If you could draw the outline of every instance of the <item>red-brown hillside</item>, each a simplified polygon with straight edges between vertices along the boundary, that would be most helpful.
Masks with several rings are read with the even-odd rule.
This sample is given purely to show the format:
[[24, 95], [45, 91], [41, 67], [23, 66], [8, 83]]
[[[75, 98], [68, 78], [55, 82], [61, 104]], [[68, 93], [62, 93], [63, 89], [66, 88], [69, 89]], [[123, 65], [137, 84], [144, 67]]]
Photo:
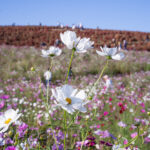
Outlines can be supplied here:
[[[61, 27], [47, 26], [0, 26], [0, 45], [2, 44], [19, 46], [23, 46], [25, 45], [30, 46], [34, 46], [39, 47], [42, 41], [43, 42], [47, 43], [47, 45], [54, 45], [56, 39], [60, 39], [60, 38], [59, 34], [67, 30], [71, 30], [72, 29], [68, 27], [60, 28]], [[102, 46], [106, 44], [109, 46], [113, 47], [114, 46], [118, 46], [118, 43], [123, 41], [125, 39], [127, 42], [127, 49], [132, 50], [132, 49], [137, 50], [149, 50], [150, 52], [150, 33], [140, 32], [123, 31], [111, 30], [91, 29], [86, 29], [82, 30], [78, 29], [73, 30], [76, 32], [78, 36], [83, 37], [89, 37], [95, 42], [93, 47], [97, 47]]]

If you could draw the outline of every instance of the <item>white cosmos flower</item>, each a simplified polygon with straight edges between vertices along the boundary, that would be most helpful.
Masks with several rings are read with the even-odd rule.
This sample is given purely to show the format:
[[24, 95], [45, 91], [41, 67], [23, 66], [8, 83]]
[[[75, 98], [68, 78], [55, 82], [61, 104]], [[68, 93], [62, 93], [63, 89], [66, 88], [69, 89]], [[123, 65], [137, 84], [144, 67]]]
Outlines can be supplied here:
[[69, 49], [73, 49], [73, 48], [79, 53], [83, 53], [87, 51], [89, 49], [93, 47], [91, 46], [95, 43], [89, 40], [91, 39], [87, 38], [82, 38], [81, 40], [79, 36], [77, 39], [76, 33], [72, 31], [67, 31], [65, 32], [60, 34], [60, 37], [62, 41], [67, 47]]
[[14, 111], [16, 110], [10, 109], [8, 110], [4, 113], [4, 114], [0, 116], [0, 133], [2, 133], [6, 131], [8, 130], [6, 129], [8, 129], [10, 124], [16, 121], [17, 121], [17, 120], [21, 115], [22, 114], [18, 114], [18, 110]]
[[60, 33], [60, 37], [62, 41], [67, 47], [69, 49], [71, 49], [76, 48], [76, 47], [80, 40], [80, 37], [77, 38], [76, 33], [72, 31], [67, 31], [63, 33]]
[[84, 102], [85, 98], [86, 98], [86, 94], [85, 94], [84, 90], [82, 90], [78, 92], [78, 90], [77, 89], [73, 89], [73, 87], [69, 85], [64, 85], [61, 87], [57, 87], [56, 89], [52, 89], [52, 96], [56, 98], [57, 104], [59, 106], [60, 106], [69, 113], [71, 114], [77, 110], [81, 111], [82, 112], [86, 112], [86, 108], [83, 106], [88, 102]]
[[42, 55], [40, 56], [44, 57], [55, 56], [59, 56], [62, 52], [62, 50], [61, 49], [57, 47], [51, 46], [51, 48], [50, 46], [48, 50], [42, 50]]
[[103, 47], [104, 48], [100, 47], [101, 49], [101, 51], [96, 51], [98, 55], [102, 56], [106, 56], [110, 59], [118, 60], [122, 60], [125, 56], [124, 53], [120, 52], [121, 53], [118, 53], [118, 49], [116, 47], [112, 48], [108, 48], [107, 46]]
[[83, 53], [92, 48], [92, 44], [93, 46], [94, 42], [89, 40], [91, 39], [90, 38], [82, 38], [79, 42], [77, 46], [76, 52], [77, 51], [79, 53]]

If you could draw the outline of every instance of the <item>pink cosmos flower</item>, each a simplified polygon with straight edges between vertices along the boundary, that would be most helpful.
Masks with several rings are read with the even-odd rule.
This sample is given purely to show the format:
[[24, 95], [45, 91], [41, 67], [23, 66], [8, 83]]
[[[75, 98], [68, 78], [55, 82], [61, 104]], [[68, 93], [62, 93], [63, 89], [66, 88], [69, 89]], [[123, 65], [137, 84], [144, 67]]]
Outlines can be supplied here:
[[150, 143], [150, 137], [147, 137], [144, 139], [145, 143]]
[[133, 133], [131, 134], [131, 138], [134, 138], [138, 135], [136, 131], [135, 133]]
[[9, 146], [4, 150], [17, 150], [17, 148], [13, 146]]
[[2, 109], [4, 107], [5, 103], [5, 101], [3, 99], [0, 103], [0, 109]]
[[128, 144], [128, 140], [126, 140], [128, 139], [124, 140], [124, 145]]
[[118, 126], [123, 127], [123, 128], [126, 127], [126, 124], [121, 121], [118, 123]]
[[144, 113], [146, 112], [145, 109], [141, 109], [141, 112]]
[[108, 112], [105, 111], [103, 115], [105, 116], [108, 115]]

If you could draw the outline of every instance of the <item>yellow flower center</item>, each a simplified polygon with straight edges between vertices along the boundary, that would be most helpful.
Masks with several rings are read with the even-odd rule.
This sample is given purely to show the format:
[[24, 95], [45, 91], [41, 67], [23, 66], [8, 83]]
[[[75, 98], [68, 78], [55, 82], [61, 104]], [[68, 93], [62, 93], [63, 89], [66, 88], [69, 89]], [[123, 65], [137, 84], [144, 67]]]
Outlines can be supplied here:
[[66, 101], [69, 103], [67, 104], [71, 104], [72, 100], [70, 98], [66, 98]]
[[12, 119], [10, 118], [6, 120], [5, 123], [5, 124], [9, 124]]

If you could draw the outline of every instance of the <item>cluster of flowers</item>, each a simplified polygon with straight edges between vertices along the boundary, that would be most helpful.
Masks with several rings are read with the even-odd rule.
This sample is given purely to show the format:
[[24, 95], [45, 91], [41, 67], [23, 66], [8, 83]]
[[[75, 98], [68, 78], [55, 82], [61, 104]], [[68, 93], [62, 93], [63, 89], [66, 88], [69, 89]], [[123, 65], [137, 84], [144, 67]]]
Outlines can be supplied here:
[[[76, 111], [74, 110], [78, 110], [81, 112], [86, 112], [86, 108], [84, 106], [87, 102], [83, 101], [86, 99], [86, 95], [84, 91], [83, 90], [78, 92], [77, 92], [78, 90], [77, 89], [73, 89], [73, 87], [69, 85], [65, 85], [61, 87], [57, 87], [56, 89], [52, 89], [52, 96], [56, 98], [57, 101], [59, 106], [60, 106], [69, 113], [71, 113], [71, 114]], [[93, 46], [94, 42], [92, 40], [91, 42], [89, 38], [83, 38], [77, 37], [75, 32], [71, 31], [67, 31], [65, 32], [60, 34], [60, 37], [62, 41], [66, 46], [69, 49], [75, 52], [80, 53], [85, 53], [86, 51], [94, 47]], [[106, 45], [104, 48], [100, 47], [101, 49], [101, 51], [96, 51], [98, 55], [102, 56], [106, 56], [107, 59], [121, 60], [124, 58], [124, 54], [122, 52], [118, 52], [118, 50], [115, 46], [115, 48], [108, 48]], [[61, 49], [57, 47], [52, 46], [47, 50], [42, 50], [42, 57], [49, 58], [47, 57], [59, 56], [62, 52], [62, 50]], [[48, 75], [48, 72], [46, 77], [45, 75], [46, 80], [50, 80], [51, 74], [51, 72], [50, 71]]]

